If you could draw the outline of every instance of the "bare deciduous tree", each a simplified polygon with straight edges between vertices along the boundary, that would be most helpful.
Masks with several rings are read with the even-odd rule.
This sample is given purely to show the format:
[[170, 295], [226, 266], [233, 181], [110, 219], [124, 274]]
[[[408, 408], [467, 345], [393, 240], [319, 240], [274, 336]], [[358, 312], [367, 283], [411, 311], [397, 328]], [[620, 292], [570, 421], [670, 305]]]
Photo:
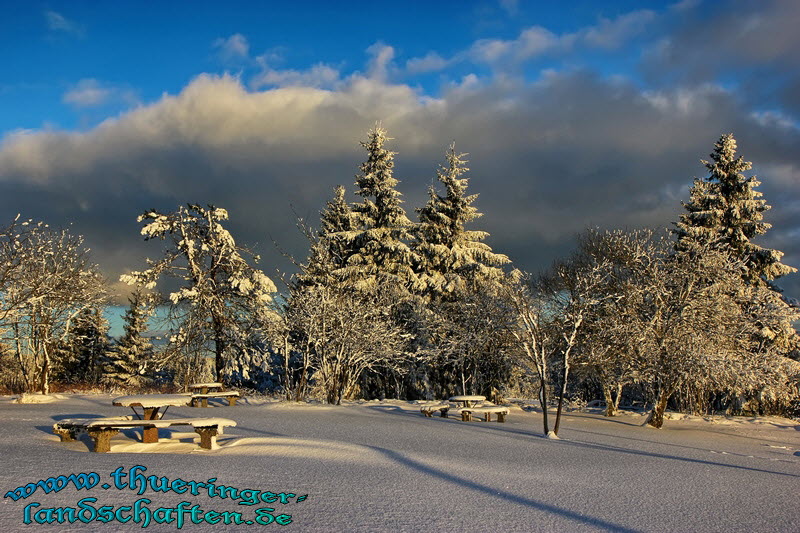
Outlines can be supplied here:
[[84, 310], [101, 307], [105, 301], [105, 293], [98, 267], [89, 260], [89, 251], [84, 245], [82, 237], [70, 234], [67, 230], [55, 231], [43, 223], [21, 222], [17, 221], [0, 233], [0, 290], [3, 294], [0, 318], [6, 340], [11, 343], [13, 352], [21, 370], [26, 390], [39, 390], [45, 394], [49, 393], [56, 350], [69, 336], [75, 320]]

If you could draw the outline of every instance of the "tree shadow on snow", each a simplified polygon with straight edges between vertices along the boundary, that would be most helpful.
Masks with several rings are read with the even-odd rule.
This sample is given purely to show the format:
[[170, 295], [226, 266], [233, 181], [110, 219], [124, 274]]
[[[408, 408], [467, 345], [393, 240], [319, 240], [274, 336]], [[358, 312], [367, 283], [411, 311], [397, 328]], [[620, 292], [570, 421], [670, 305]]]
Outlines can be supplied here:
[[421, 412], [417, 411], [406, 410], [401, 407], [394, 405], [371, 405], [366, 407], [367, 410], [377, 411], [394, 415], [399, 415], [407, 417], [422, 418], [427, 418]]
[[409, 458], [395, 451], [380, 447], [366, 446], [396, 463], [413, 469], [428, 475], [493, 498], [496, 498], [556, 515], [584, 524], [599, 528], [622, 532], [632, 532], [637, 531], [618, 524], [594, 517], [585, 515], [568, 509], [528, 498], [460, 477], [440, 469], [434, 468]]
[[[563, 437], [559, 440], [551, 440], [539, 432], [532, 430], [517, 428], [507, 422], [503, 424], [491, 422], [464, 422], [454, 419], [448, 419], [456, 426], [469, 431], [479, 431], [494, 434], [509, 434], [527, 438], [532, 438], [557, 445], [564, 445], [588, 448], [610, 452], [663, 459], [756, 472], [793, 477], [800, 477], [800, 475], [752, 467], [736, 465], [663, 453], [639, 450], [621, 446], [588, 442]], [[573, 428], [568, 428], [566, 432], [576, 432], [600, 435], [630, 441], [639, 441], [651, 444], [681, 448], [710, 453], [709, 449], [676, 444], [665, 443], [661, 441], [637, 438], [618, 435], [611, 435]], [[743, 454], [728, 452], [730, 456], [747, 457]]]
[[[800, 475], [785, 472], [781, 472], [746, 466], [736, 465], [701, 459], [697, 459], [653, 452], [649, 452], [625, 448], [619, 446], [599, 444], [579, 441], [571, 439], [558, 441], [568, 446], [572, 446], [633, 455], [680, 461], [684, 462], [742, 470], [763, 473], [799, 478]], [[742, 454], [729, 454], [735, 456], [745, 456]]]

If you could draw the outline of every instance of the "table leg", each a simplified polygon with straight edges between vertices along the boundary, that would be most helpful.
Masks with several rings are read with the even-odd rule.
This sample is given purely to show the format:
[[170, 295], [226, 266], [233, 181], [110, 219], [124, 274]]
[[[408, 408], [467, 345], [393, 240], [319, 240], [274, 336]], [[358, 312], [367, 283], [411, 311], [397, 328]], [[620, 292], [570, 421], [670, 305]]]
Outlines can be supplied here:
[[[145, 428], [143, 431], [143, 443], [157, 443], [159, 439], [158, 434], [158, 428], [155, 427], [151, 428]], [[158, 419], [159, 407], [150, 407], [148, 408], [144, 408], [144, 420], [154, 420]]]

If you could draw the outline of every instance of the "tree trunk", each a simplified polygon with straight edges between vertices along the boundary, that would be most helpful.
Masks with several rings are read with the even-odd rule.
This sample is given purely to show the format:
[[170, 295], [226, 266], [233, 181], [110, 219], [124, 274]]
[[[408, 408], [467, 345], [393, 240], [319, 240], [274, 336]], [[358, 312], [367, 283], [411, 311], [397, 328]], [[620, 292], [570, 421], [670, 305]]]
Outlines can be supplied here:
[[45, 345], [43, 352], [44, 357], [42, 366], [41, 371], [41, 392], [45, 395], [49, 394], [50, 355]]
[[569, 356], [565, 354], [564, 363], [564, 369], [562, 377], [562, 383], [557, 408], [556, 418], [553, 431], [557, 436], [559, 429], [564, 399], [565, 397], [567, 388], [569, 371], [570, 369], [569, 360]]
[[34, 376], [31, 376], [28, 367], [25, 363], [22, 353], [21, 345], [20, 341], [19, 324], [14, 321], [13, 327], [15, 342], [15, 352], [22, 373], [25, 392], [32, 392], [33, 388]]
[[548, 402], [547, 393], [547, 386], [546, 379], [540, 375], [540, 387], [539, 396], [540, 402], [543, 412], [543, 428], [545, 436], [549, 433], [548, 414], [547, 407]]
[[223, 330], [221, 323], [215, 319], [214, 322], [215, 346], [215, 380], [222, 383], [222, 379], [225, 363], [224, 357], [225, 345]]
[[[612, 417], [616, 415], [618, 411], [623, 387], [621, 383], [610, 384], [606, 380], [602, 380], [601, 384], [606, 405], [606, 409], [603, 416]], [[615, 391], [617, 395], [613, 395]]]
[[671, 395], [671, 391], [667, 392], [665, 389], [661, 389], [656, 402], [647, 420], [647, 424], [655, 428], [660, 428], [663, 426], [664, 414], [668, 400]]

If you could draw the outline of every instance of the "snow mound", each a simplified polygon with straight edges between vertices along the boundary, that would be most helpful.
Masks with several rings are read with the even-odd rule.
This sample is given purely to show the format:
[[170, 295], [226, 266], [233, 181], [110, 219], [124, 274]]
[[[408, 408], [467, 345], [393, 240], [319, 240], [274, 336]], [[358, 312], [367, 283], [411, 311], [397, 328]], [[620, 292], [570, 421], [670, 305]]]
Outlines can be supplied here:
[[39, 393], [23, 393], [23, 394], [15, 398], [14, 402], [20, 404], [37, 404], [50, 403], [66, 399], [68, 397], [57, 394], [52, 394], [46, 395]]

